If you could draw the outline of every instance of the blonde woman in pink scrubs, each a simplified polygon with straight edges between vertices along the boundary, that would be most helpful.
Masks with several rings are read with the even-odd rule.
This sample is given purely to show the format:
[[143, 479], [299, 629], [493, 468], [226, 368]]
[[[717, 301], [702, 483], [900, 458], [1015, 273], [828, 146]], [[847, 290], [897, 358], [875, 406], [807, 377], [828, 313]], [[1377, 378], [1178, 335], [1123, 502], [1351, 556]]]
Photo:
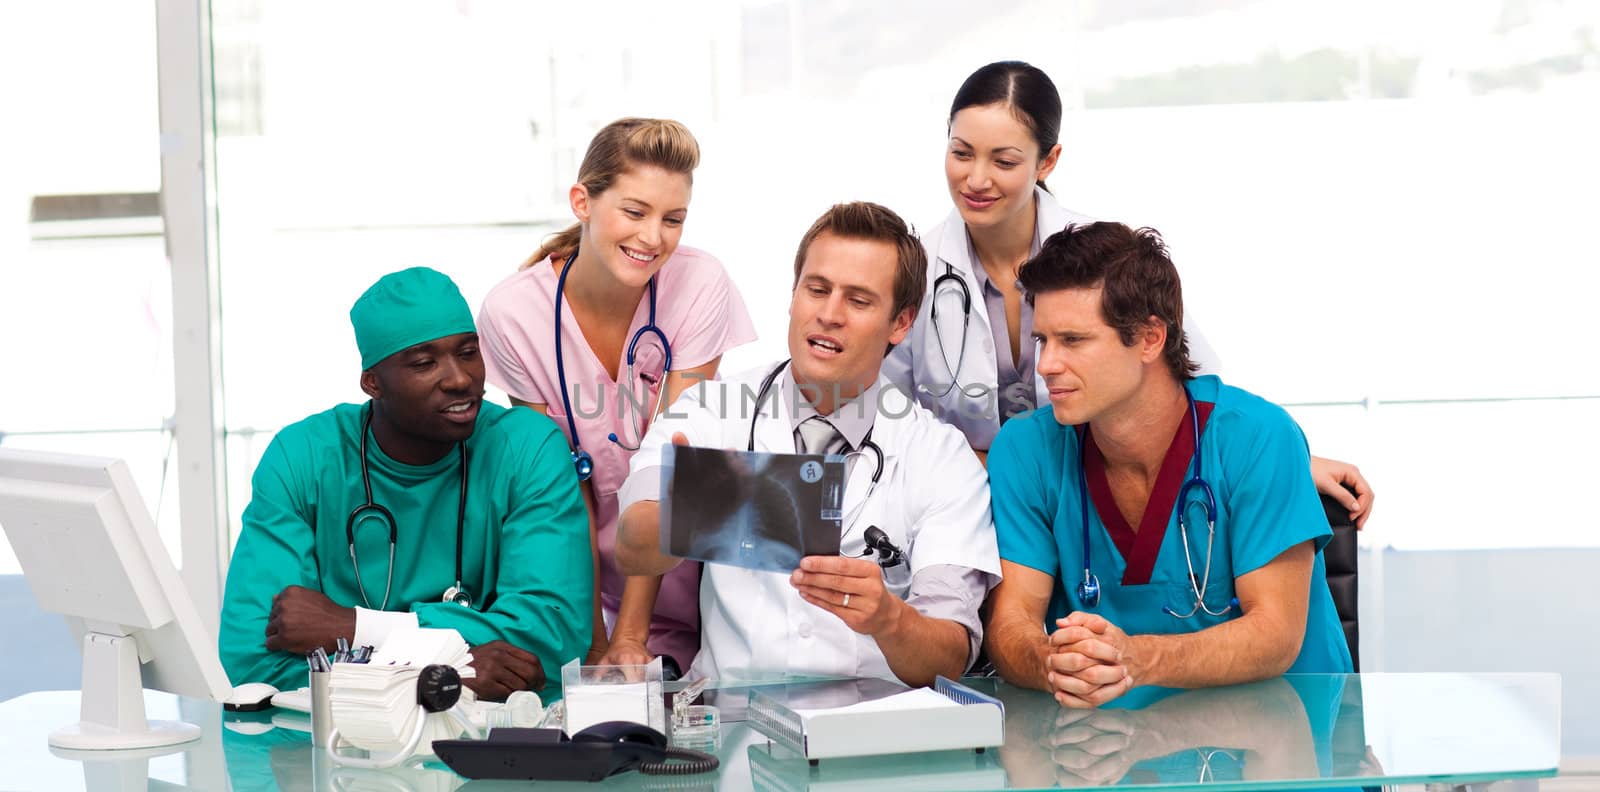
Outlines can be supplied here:
[[696, 380], [715, 377], [722, 353], [757, 337], [743, 300], [718, 260], [703, 251], [679, 245], [700, 152], [694, 138], [682, 124], [668, 120], [626, 118], [608, 124], [591, 141], [568, 199], [578, 223], [555, 235], [485, 298], [478, 320], [489, 382], [506, 391], [513, 402], [547, 413], [567, 435], [590, 512], [597, 566], [597, 615], [587, 663], [643, 663], [660, 654], [686, 670], [699, 648], [699, 564], [685, 564], [662, 577], [623, 577], [613, 561], [619, 488], [627, 476], [629, 459], [654, 414]]

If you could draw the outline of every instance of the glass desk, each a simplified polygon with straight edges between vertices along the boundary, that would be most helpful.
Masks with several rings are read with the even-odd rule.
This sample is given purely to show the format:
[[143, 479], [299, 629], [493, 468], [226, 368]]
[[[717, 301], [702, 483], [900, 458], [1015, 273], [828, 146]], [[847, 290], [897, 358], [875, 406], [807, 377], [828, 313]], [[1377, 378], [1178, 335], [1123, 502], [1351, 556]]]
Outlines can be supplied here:
[[[1295, 675], [1244, 686], [1195, 691], [1140, 688], [1109, 708], [1093, 711], [1062, 710], [1050, 697], [983, 678], [964, 681], [1006, 703], [1005, 744], [988, 752], [956, 751], [823, 761], [817, 766], [757, 733], [741, 716], [747, 688], [725, 687], [714, 692], [725, 718], [717, 751], [724, 765], [714, 774], [651, 778], [633, 772], [594, 784], [537, 782], [537, 788], [834, 790], [1027, 789], [1094, 786], [1121, 789], [1346, 789], [1395, 784], [1460, 785], [1484, 781], [1555, 776], [1560, 759], [1561, 682], [1557, 674], [1425, 674]], [[203, 739], [162, 755], [68, 756], [45, 745], [48, 732], [77, 718], [77, 691], [34, 692], [0, 704], [0, 783], [10, 789], [382, 790], [405, 791], [528, 789], [529, 782], [466, 781], [435, 760], [383, 771], [339, 768], [311, 746], [304, 714], [283, 712], [225, 716], [218, 704], [146, 692], [149, 717], [186, 719], [203, 726]]]

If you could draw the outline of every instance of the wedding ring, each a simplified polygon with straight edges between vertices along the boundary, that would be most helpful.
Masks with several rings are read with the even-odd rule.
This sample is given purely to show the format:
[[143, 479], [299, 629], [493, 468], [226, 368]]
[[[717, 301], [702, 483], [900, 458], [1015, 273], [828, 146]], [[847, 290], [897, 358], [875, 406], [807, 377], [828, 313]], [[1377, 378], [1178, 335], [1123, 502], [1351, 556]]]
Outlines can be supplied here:
[[845, 593], [841, 607], [845, 607], [848, 608], [850, 599], [850, 593]]

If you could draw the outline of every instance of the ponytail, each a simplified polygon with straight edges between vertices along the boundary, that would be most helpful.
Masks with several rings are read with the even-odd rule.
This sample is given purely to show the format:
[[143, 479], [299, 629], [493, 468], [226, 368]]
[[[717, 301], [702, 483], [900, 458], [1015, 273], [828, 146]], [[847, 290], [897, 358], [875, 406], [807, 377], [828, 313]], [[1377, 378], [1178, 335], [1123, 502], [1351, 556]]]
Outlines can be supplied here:
[[523, 270], [530, 268], [551, 257], [564, 258], [571, 255], [578, 247], [581, 238], [582, 228], [581, 224], [575, 223], [569, 227], [546, 238], [539, 248], [517, 268]]

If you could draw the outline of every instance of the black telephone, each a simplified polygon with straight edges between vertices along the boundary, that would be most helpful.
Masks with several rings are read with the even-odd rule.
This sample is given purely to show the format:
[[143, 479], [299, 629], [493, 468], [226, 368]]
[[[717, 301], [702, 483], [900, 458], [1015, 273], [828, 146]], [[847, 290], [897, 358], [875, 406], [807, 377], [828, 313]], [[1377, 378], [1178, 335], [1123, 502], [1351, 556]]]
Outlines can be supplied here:
[[[668, 746], [666, 737], [650, 727], [626, 721], [612, 721], [595, 724], [568, 738], [560, 729], [506, 728], [493, 729], [485, 740], [441, 740], [433, 742], [434, 753], [459, 775], [473, 779], [509, 779], [598, 781], [615, 774], [638, 768], [641, 773], [683, 775], [712, 771], [719, 766], [716, 756]], [[669, 759], [686, 760], [669, 763]]]

